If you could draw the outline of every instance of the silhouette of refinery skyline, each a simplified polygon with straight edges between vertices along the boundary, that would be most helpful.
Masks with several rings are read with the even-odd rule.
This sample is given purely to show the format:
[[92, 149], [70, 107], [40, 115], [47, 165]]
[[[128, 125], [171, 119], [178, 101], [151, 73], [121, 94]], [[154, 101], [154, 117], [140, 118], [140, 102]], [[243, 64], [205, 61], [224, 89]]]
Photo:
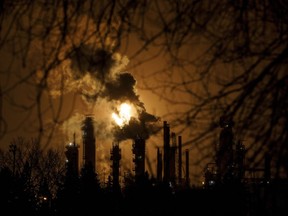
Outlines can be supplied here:
[[[286, 178], [278, 179], [272, 177], [270, 167], [271, 158], [266, 153], [264, 166], [259, 168], [251, 168], [245, 164], [245, 158], [246, 150], [241, 141], [235, 139], [233, 128], [234, 123], [232, 119], [221, 117], [219, 123], [221, 130], [213, 162], [207, 163], [203, 172], [204, 180], [201, 186], [191, 186], [189, 176], [189, 149], [182, 150], [182, 136], [170, 131], [170, 126], [167, 121], [163, 121], [163, 148], [157, 147], [156, 177], [150, 177], [145, 168], [146, 139], [136, 136], [133, 140], [132, 148], [134, 169], [130, 176], [123, 176], [124, 182], [122, 187], [119, 180], [122, 155], [121, 154], [120, 141], [114, 140], [111, 146], [109, 159], [111, 170], [104, 187], [100, 184], [96, 167], [97, 155], [96, 156], [97, 138], [94, 134], [93, 118], [88, 115], [81, 126], [82, 134], [83, 155], [79, 152], [80, 145], [76, 143], [75, 134], [72, 142], [65, 146], [65, 153], [66, 159], [64, 180], [53, 197], [48, 181], [44, 178], [39, 188], [37, 196], [31, 195], [21, 182], [25, 182], [26, 175], [20, 176], [3, 169], [0, 170], [1, 190], [1, 202], [4, 206], [3, 210], [13, 215], [23, 214], [56, 216], [69, 215], [86, 215], [99, 212], [111, 215], [159, 215], [168, 216], [177, 215], [181, 216], [188, 213], [195, 213], [203, 215], [233, 215], [239, 216], [262, 215], [280, 215], [288, 210], [286, 203], [288, 199], [288, 182]], [[83, 163], [80, 167], [79, 160], [82, 155]], [[254, 172], [261, 173], [259, 176], [253, 175]], [[183, 161], [182, 155], [186, 155]]]
[[[268, 183], [271, 179], [271, 158], [267, 152], [265, 156], [265, 166], [260, 168], [250, 168], [245, 163], [246, 148], [240, 140], [236, 140], [234, 136], [233, 127], [234, 121], [221, 116], [219, 122], [219, 126], [223, 129], [220, 133], [219, 140], [215, 150], [215, 158], [213, 162], [208, 162], [203, 171], [204, 178], [203, 187], [210, 187], [214, 185], [232, 181], [242, 182], [253, 181], [259, 181]], [[163, 182], [175, 187], [191, 186], [189, 176], [189, 150], [182, 151], [182, 136], [170, 131], [170, 126], [167, 121], [163, 121], [163, 148], [157, 147], [156, 175], [155, 179], [158, 183]], [[96, 165], [96, 138], [94, 134], [93, 117], [87, 116], [82, 125], [83, 167], [91, 166], [93, 171], [97, 174]], [[145, 164], [146, 140], [140, 136], [136, 136], [132, 141], [132, 148], [134, 168], [133, 170], [135, 182], [147, 175]], [[110, 152], [110, 164], [111, 170], [108, 179], [112, 180], [113, 188], [120, 188], [119, 178], [120, 174], [119, 170], [120, 168], [121, 154], [120, 141], [114, 140]], [[80, 154], [78, 150], [80, 146], [76, 143], [74, 133], [74, 141], [66, 145], [67, 171], [72, 172], [74, 176], [79, 176], [79, 168], [81, 169], [79, 162]], [[183, 164], [182, 155], [185, 155], [185, 162]], [[261, 173], [255, 177], [256, 172]], [[185, 175], [182, 174], [183, 170]]]
[[[189, 152], [186, 150], [186, 170], [185, 181], [182, 176], [182, 137], [178, 135], [178, 144], [176, 135], [174, 132], [170, 133], [170, 127], [167, 121], [163, 121], [163, 153], [158, 146], [157, 151], [157, 172], [156, 182], [164, 182], [172, 184], [174, 186], [184, 183], [189, 187]], [[96, 139], [94, 134], [93, 119], [91, 116], [87, 116], [83, 123], [82, 128], [83, 162], [83, 167], [91, 166], [94, 172], [97, 173], [96, 166], [96, 145]], [[145, 165], [146, 140], [140, 136], [136, 136], [132, 141], [132, 148], [134, 168], [134, 179], [136, 183], [147, 175]], [[114, 140], [110, 152], [111, 169], [110, 176], [113, 184], [113, 188], [119, 188], [120, 186], [119, 182], [120, 172], [119, 173], [120, 166], [121, 154], [120, 141]], [[74, 133], [74, 141], [66, 145], [66, 149], [65, 156], [66, 154], [67, 171], [71, 172], [75, 177], [79, 175], [79, 160], [80, 154], [79, 149], [80, 145], [76, 144]], [[176, 164], [178, 164], [177, 169], [176, 168]], [[176, 171], [176, 169], [178, 172], [178, 177]]]

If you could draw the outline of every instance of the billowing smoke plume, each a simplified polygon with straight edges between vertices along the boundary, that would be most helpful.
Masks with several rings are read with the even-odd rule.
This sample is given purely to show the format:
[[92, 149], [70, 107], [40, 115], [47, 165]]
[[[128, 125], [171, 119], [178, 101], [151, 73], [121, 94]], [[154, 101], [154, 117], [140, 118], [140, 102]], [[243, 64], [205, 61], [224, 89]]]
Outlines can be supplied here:
[[71, 68], [75, 79], [80, 79], [87, 73], [91, 73], [92, 77], [103, 82], [104, 82], [106, 78], [110, 75], [111, 69], [111, 68], [117, 64], [117, 59], [113, 58], [113, 54], [103, 49], [100, 49], [94, 50], [90, 47], [86, 45], [82, 45], [79, 47], [74, 49], [74, 53], [73, 51], [71, 57]]
[[139, 99], [139, 95], [137, 95], [135, 89], [136, 81], [133, 76], [129, 73], [121, 73], [116, 75], [115, 79], [105, 84], [105, 90], [102, 95], [104, 97], [110, 101], [118, 101], [123, 102], [128, 101], [133, 104], [136, 108], [138, 116], [137, 118], [133, 117], [130, 119], [129, 124], [124, 125], [122, 128], [115, 126], [113, 130], [113, 134], [117, 140], [134, 139], [137, 137], [140, 137], [146, 139], [152, 134], [154, 134], [159, 131], [160, 127], [157, 124], [159, 118], [151, 114], [147, 113], [143, 103]]
[[[160, 130], [159, 122], [159, 118], [151, 114], [147, 113], [144, 104], [140, 101], [135, 89], [136, 81], [131, 74], [123, 71], [128, 62], [127, 58], [110, 52], [104, 49], [93, 49], [85, 44], [75, 49], [72, 53], [70, 59], [70, 70], [65, 70], [70, 72], [69, 79], [65, 79], [66, 84], [70, 87], [65, 89], [70, 89], [80, 93], [87, 105], [101, 103], [100, 101], [105, 100], [110, 107], [112, 107], [124, 102], [130, 102], [135, 108], [138, 115], [131, 118], [128, 124], [127, 124], [120, 128], [117, 124], [113, 124], [111, 116], [109, 122], [99, 119], [95, 113], [96, 131], [98, 126], [101, 125], [101, 130], [110, 130], [116, 140], [133, 139], [137, 137], [147, 138]], [[102, 107], [102, 110], [96, 112], [108, 112], [107, 109]], [[110, 116], [112, 113], [113, 107], [111, 110]]]
[[148, 139], [150, 135], [157, 133], [160, 129], [160, 126], [156, 123], [158, 122], [158, 118], [144, 111], [143, 112], [139, 114], [139, 119], [133, 118], [132, 117], [128, 124], [121, 128], [115, 126], [113, 132], [115, 139], [119, 140], [132, 139], [139, 137], [146, 139]]
[[139, 97], [135, 92], [134, 87], [136, 83], [136, 81], [133, 76], [129, 73], [122, 73], [116, 75], [116, 78], [110, 81], [105, 84], [105, 89], [102, 94], [102, 96], [107, 98], [109, 100], [118, 100], [122, 102], [126, 100], [128, 100], [134, 103], [138, 104], [139, 102]]

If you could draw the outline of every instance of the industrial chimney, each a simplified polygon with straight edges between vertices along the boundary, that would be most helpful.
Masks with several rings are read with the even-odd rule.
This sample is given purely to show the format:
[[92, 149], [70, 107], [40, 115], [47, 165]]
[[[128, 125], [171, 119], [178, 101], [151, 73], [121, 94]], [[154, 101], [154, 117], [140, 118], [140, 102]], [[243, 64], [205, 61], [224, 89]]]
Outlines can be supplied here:
[[162, 167], [163, 169], [162, 164], [162, 154], [158, 146], [157, 151], [157, 181], [160, 182], [162, 181]]
[[220, 119], [219, 123], [222, 130], [220, 134], [219, 141], [219, 147], [217, 148], [216, 157], [216, 163], [217, 169], [218, 181], [221, 182], [228, 176], [232, 175], [231, 170], [232, 165], [234, 160], [233, 155], [234, 136], [232, 128], [233, 126], [233, 120], [224, 116], [223, 115]]
[[120, 191], [119, 176], [120, 171], [119, 170], [120, 166], [121, 152], [119, 145], [119, 142], [116, 142], [116, 141], [112, 143], [112, 147], [110, 160], [112, 161], [112, 166], [111, 164], [112, 172], [112, 184], [113, 192], [118, 192]]
[[185, 176], [186, 181], [186, 185], [188, 188], [190, 184], [189, 171], [189, 152], [187, 148], [185, 152], [186, 156], [186, 178]]
[[134, 138], [134, 142], [132, 146], [133, 147], [132, 151], [134, 155], [134, 159], [133, 160], [135, 168], [135, 180], [137, 181], [143, 177], [144, 177], [145, 169], [145, 139], [139, 137], [135, 139]]
[[164, 170], [163, 181], [165, 182], [169, 182], [170, 180], [170, 127], [167, 122], [168, 121], [164, 121], [163, 124], [163, 137], [164, 155]]
[[171, 139], [170, 156], [169, 158], [170, 162], [170, 179], [171, 183], [175, 184], [176, 182], [176, 152], [177, 148], [176, 133], [172, 132], [171, 135]]
[[181, 185], [182, 185], [182, 136], [178, 136], [178, 184]]
[[96, 151], [96, 146], [94, 132], [93, 118], [89, 116], [87, 116], [83, 123], [82, 128], [83, 133], [82, 137], [83, 141], [83, 158], [84, 166], [92, 166], [94, 171], [97, 171], [95, 170], [96, 164], [96, 154], [95, 149]]

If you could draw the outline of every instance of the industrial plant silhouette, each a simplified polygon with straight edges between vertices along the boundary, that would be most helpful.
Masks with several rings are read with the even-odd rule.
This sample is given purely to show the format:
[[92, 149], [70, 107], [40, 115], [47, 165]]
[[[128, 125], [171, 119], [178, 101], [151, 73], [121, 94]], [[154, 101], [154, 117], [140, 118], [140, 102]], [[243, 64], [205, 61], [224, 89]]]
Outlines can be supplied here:
[[[4, 209], [11, 214], [20, 214], [14, 206], [21, 206], [25, 214], [57, 216], [68, 215], [87, 215], [98, 212], [102, 214], [113, 215], [162, 215], [168, 216], [177, 215], [181, 216], [185, 214], [249, 216], [260, 215], [281, 215], [288, 210], [286, 204], [288, 200], [288, 182], [286, 178], [274, 178], [271, 173], [271, 157], [266, 153], [264, 166], [255, 168], [245, 163], [246, 153], [245, 147], [241, 141], [235, 138], [233, 130], [234, 121], [224, 116], [220, 118], [219, 125], [221, 129], [218, 142], [215, 149], [215, 157], [203, 167], [203, 185], [194, 187], [189, 180], [189, 150], [183, 148], [182, 137], [171, 131], [169, 123], [165, 120], [162, 125], [163, 139], [163, 146], [155, 149], [157, 154], [156, 161], [156, 176], [149, 176], [145, 166], [146, 150], [146, 141], [143, 137], [137, 136], [132, 140], [132, 150], [134, 167], [133, 172], [123, 176], [124, 184], [119, 183], [122, 154], [119, 140], [114, 140], [110, 152], [110, 163], [111, 171], [103, 187], [98, 178], [99, 172], [96, 167], [97, 159], [96, 151], [97, 147], [97, 138], [94, 133], [94, 120], [92, 116], [87, 116], [79, 127], [82, 131], [82, 156], [79, 150], [81, 146], [76, 143], [75, 133], [72, 141], [64, 147], [66, 159], [64, 180], [57, 191], [56, 198], [52, 198], [48, 182], [43, 181], [40, 186], [38, 201], [34, 207], [27, 197], [25, 203], [16, 203], [24, 199], [18, 196], [11, 199], [1, 194], [1, 203], [4, 203]], [[2, 185], [10, 183], [5, 178], [5, 169], [1, 170]], [[24, 190], [23, 195], [27, 196]], [[9, 190], [6, 194], [10, 194]]]
[[[245, 147], [240, 140], [235, 140], [232, 128], [233, 124], [233, 120], [228, 120], [222, 117], [219, 124], [222, 129], [216, 149], [214, 162], [208, 163], [203, 172], [205, 179], [203, 182], [203, 187], [209, 187], [217, 184], [221, 184], [229, 182], [258, 181], [264, 181], [267, 183], [271, 181], [270, 160], [268, 153], [266, 156], [265, 167], [254, 169], [245, 166], [245, 157], [246, 151]], [[190, 187], [189, 172], [189, 152], [187, 148], [185, 151], [185, 177], [182, 176], [183, 164], [182, 157], [183, 153], [182, 148], [182, 137], [180, 134], [177, 138], [175, 133], [170, 131], [170, 127], [167, 121], [163, 121], [163, 148], [157, 147], [157, 175], [155, 181], [159, 183], [166, 183], [173, 187]], [[90, 167], [93, 172], [97, 173], [96, 166], [96, 139], [94, 134], [93, 117], [87, 116], [83, 123], [82, 129], [83, 133], [82, 139], [83, 143], [83, 168]], [[133, 141], [132, 148], [134, 167], [134, 181], [137, 182], [144, 178], [147, 174], [145, 168], [145, 162], [146, 140], [138, 135]], [[110, 177], [112, 181], [113, 188], [120, 188], [119, 180], [120, 172], [121, 149], [119, 143], [121, 142], [116, 140], [112, 144], [112, 148], [110, 152], [111, 168], [111, 172]], [[79, 176], [79, 146], [76, 142], [74, 133], [74, 141], [66, 145], [67, 170], [68, 176]], [[253, 178], [245, 178], [245, 172], [263, 172], [259, 179]]]
[[[80, 200], [84, 201], [88, 213], [87, 203], [96, 208], [89, 197], [95, 196], [92, 191], [101, 195], [97, 201], [104, 208], [110, 209], [116, 215], [128, 214], [153, 215], [182, 215], [189, 211], [203, 212], [200, 215], [211, 215], [216, 213], [222, 215], [281, 215], [280, 212], [287, 211], [287, 206], [280, 204], [288, 200], [287, 195], [288, 189], [286, 179], [275, 179], [271, 178], [270, 164], [271, 158], [266, 153], [264, 167], [256, 168], [251, 168], [245, 164], [246, 149], [241, 141], [235, 139], [233, 131], [233, 120], [222, 116], [218, 124], [222, 129], [219, 137], [219, 141], [215, 150], [215, 159], [206, 165], [203, 171], [204, 181], [201, 187], [191, 187], [189, 177], [189, 150], [182, 151], [182, 136], [170, 131], [170, 127], [167, 121], [163, 121], [163, 148], [157, 148], [157, 154], [156, 177], [150, 179], [145, 168], [145, 150], [146, 140], [140, 137], [135, 137], [132, 147], [134, 167], [134, 174], [125, 178], [125, 188], [121, 189], [119, 181], [121, 154], [121, 149], [118, 140], [114, 141], [110, 152], [111, 170], [107, 185], [110, 193], [87, 189], [88, 193]], [[94, 134], [93, 117], [87, 117], [83, 124], [83, 161], [82, 176], [90, 172], [90, 176], [97, 175], [95, 148], [96, 142]], [[79, 178], [78, 164], [79, 160], [79, 150], [74, 138], [74, 142], [66, 145], [67, 167], [67, 181], [76, 183]], [[108, 202], [103, 203], [103, 196], [107, 197], [109, 193]], [[185, 155], [185, 164], [182, 160], [182, 155]], [[185, 175], [181, 174], [184, 166]], [[109, 202], [114, 203], [112, 208]], [[79, 203], [74, 204], [79, 207]]]
[[[158, 183], [166, 183], [173, 187], [179, 186], [185, 183], [188, 188], [189, 185], [189, 153], [186, 149], [186, 177], [184, 181], [182, 177], [182, 137], [178, 135], [178, 145], [176, 135], [174, 132], [170, 133], [170, 127], [166, 120], [163, 123], [163, 154], [159, 147], [157, 149], [157, 178], [154, 180]], [[83, 142], [83, 168], [91, 167], [92, 172], [97, 173], [96, 166], [96, 141], [94, 133], [93, 118], [89, 116], [84, 120], [82, 128], [83, 134], [82, 138]], [[144, 138], [137, 136], [133, 141], [132, 148], [134, 167], [134, 180], [136, 184], [147, 177], [147, 172], [145, 169], [145, 161], [146, 141]], [[111, 156], [110, 158], [111, 162], [111, 173], [110, 177], [112, 180], [112, 184], [113, 190], [120, 190], [119, 178], [120, 174], [119, 169], [120, 169], [121, 151], [119, 143], [120, 141], [115, 140], [112, 144], [112, 148], [110, 152]], [[79, 176], [79, 145], [76, 144], [74, 134], [74, 141], [66, 145], [67, 171], [69, 177], [74, 176], [75, 178]], [[178, 163], [176, 163], [176, 153], [178, 153]], [[178, 170], [178, 177], [177, 177], [176, 170]], [[176, 169], [176, 164], [178, 164], [178, 169]]]

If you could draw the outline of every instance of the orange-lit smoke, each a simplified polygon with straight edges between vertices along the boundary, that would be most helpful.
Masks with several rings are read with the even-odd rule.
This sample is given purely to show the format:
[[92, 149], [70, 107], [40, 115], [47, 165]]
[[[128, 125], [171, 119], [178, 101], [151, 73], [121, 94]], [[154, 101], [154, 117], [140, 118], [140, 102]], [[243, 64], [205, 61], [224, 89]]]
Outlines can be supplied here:
[[117, 125], [122, 128], [124, 125], [129, 124], [129, 122], [132, 116], [135, 117], [136, 117], [136, 112], [134, 107], [133, 106], [133, 105], [127, 103], [123, 103], [119, 106], [118, 113], [118, 114], [114, 112], [112, 113], [112, 117]]

